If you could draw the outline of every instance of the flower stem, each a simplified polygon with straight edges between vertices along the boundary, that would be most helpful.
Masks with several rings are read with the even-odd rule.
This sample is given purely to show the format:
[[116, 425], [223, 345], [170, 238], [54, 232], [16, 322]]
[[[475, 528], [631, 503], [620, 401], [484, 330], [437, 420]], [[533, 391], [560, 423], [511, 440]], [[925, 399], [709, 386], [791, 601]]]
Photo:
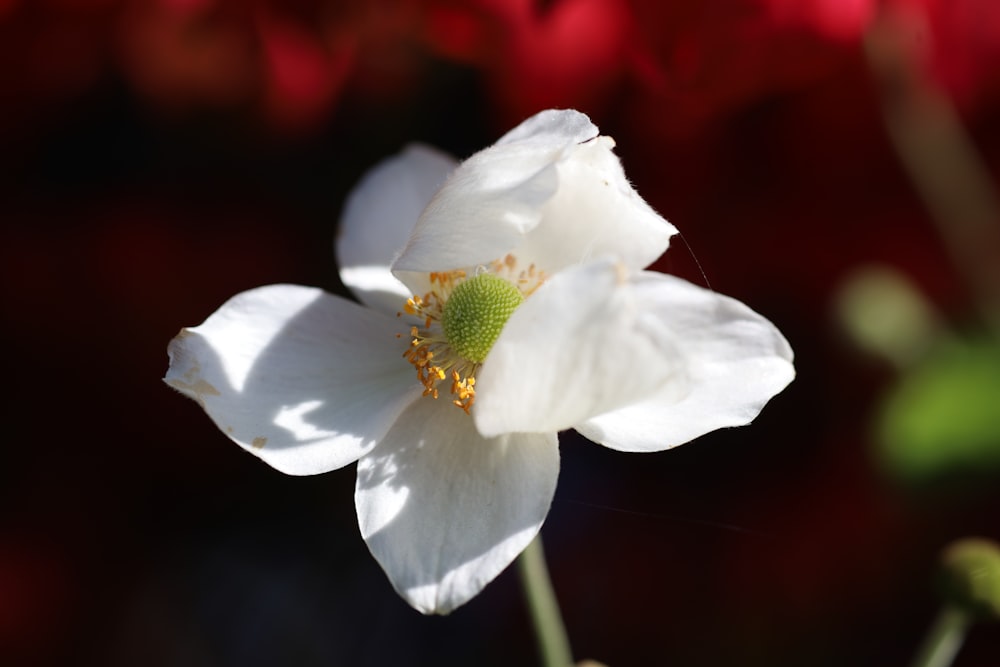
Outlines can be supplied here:
[[964, 640], [971, 621], [969, 614], [955, 606], [946, 604], [942, 609], [929, 630], [911, 667], [950, 667]]
[[544, 667], [570, 667], [572, 663], [572, 654], [568, 638], [546, 565], [540, 533], [528, 546], [518, 559], [518, 565], [536, 634], [541, 659]]

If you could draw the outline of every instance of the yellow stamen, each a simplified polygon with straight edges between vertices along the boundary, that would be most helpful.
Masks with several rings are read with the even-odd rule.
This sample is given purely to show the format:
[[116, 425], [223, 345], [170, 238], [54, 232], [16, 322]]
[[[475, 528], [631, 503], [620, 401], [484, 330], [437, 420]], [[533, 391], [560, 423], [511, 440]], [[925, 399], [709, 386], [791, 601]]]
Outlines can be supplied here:
[[[402, 312], [417, 319], [422, 326], [411, 325], [409, 331], [410, 343], [402, 356], [412, 365], [423, 388], [422, 395], [437, 399], [440, 393], [438, 384], [451, 376], [450, 391], [453, 398], [451, 402], [468, 414], [475, 401], [476, 374], [482, 363], [464, 357], [456, 351], [455, 341], [449, 340], [442, 323], [445, 307], [457, 287], [468, 280], [475, 280], [485, 271], [505, 280], [526, 298], [544, 282], [546, 276], [532, 264], [526, 269], [518, 269], [517, 259], [509, 254], [504, 257], [479, 267], [470, 278], [464, 270], [432, 272], [427, 276], [432, 289], [421, 296], [416, 294], [406, 300]], [[484, 353], [472, 355], [480, 359], [486, 358]], [[462, 288], [467, 297], [469, 288]], [[397, 334], [398, 339], [404, 334]]]

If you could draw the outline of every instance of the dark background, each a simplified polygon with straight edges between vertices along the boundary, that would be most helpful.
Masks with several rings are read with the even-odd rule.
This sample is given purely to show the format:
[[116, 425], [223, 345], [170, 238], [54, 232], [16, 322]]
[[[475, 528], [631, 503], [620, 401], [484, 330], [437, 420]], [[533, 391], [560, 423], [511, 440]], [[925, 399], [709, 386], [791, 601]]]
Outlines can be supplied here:
[[[856, 269], [877, 261], [905, 274], [954, 334], [996, 340], [982, 314], [999, 286], [980, 283], [962, 256], [949, 250], [947, 222], [933, 217], [891, 138], [883, 111], [905, 111], [928, 95], [949, 101], [995, 185], [1000, 164], [1000, 15], [990, 0], [825, 2], [636, 0], [466, 1], [0, 0], [0, 310], [5, 380], [0, 481], [0, 663], [15, 665], [521, 665], [536, 660], [532, 635], [513, 568], [448, 618], [423, 618], [396, 596], [357, 533], [351, 468], [311, 478], [284, 477], [231, 444], [192, 403], [163, 385], [167, 341], [239, 291], [270, 282], [302, 283], [343, 293], [333, 260], [333, 241], [342, 199], [366, 168], [415, 139], [467, 157], [533, 112], [552, 106], [580, 108], [611, 136], [638, 191], [683, 233], [655, 267], [735, 296], [777, 323], [796, 351], [797, 378], [749, 427], [716, 432], [671, 452], [626, 456], [563, 433], [560, 484], [543, 532], [553, 577], [576, 654], [612, 665], [906, 665], [941, 603], [934, 584], [938, 552], [966, 534], [1000, 538], [998, 468], [989, 457], [914, 479], [884, 463], [873, 426], [903, 371], [859, 346], [837, 317], [837, 294]], [[956, 666], [1000, 665], [1000, 632], [985, 624], [972, 631]], [[996, 250], [986, 232], [979, 259]]]

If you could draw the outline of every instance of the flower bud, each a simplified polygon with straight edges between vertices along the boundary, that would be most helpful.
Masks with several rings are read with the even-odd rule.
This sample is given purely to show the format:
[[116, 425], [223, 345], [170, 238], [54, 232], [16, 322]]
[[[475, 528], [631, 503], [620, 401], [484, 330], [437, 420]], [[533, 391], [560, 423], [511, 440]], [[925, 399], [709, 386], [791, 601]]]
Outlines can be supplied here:
[[1000, 620], [1000, 545], [993, 541], [983, 538], [966, 538], [954, 542], [946, 548], [942, 555], [942, 568], [944, 591], [948, 600], [978, 619]]

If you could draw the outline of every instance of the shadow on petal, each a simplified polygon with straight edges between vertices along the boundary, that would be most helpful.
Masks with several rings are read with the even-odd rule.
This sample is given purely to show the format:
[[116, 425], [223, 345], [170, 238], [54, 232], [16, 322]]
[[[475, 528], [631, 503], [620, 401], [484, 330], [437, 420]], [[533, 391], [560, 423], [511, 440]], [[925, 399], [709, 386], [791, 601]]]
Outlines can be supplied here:
[[515, 558], [537, 533], [548, 511], [558, 478], [559, 460], [557, 434], [512, 434], [490, 439], [480, 437], [470, 417], [445, 401], [426, 399], [413, 403], [374, 451], [359, 461], [356, 497], [361, 531], [372, 552], [400, 594], [423, 613], [448, 613], [474, 596]]
[[411, 369], [400, 357], [404, 345], [395, 335], [400, 327], [397, 321], [316, 289], [276, 284], [236, 295], [199, 327], [183, 331], [170, 344], [171, 365], [165, 382], [198, 401], [220, 429], [244, 448], [287, 474], [315, 474], [342, 467], [371, 450], [407, 405], [420, 394]]

